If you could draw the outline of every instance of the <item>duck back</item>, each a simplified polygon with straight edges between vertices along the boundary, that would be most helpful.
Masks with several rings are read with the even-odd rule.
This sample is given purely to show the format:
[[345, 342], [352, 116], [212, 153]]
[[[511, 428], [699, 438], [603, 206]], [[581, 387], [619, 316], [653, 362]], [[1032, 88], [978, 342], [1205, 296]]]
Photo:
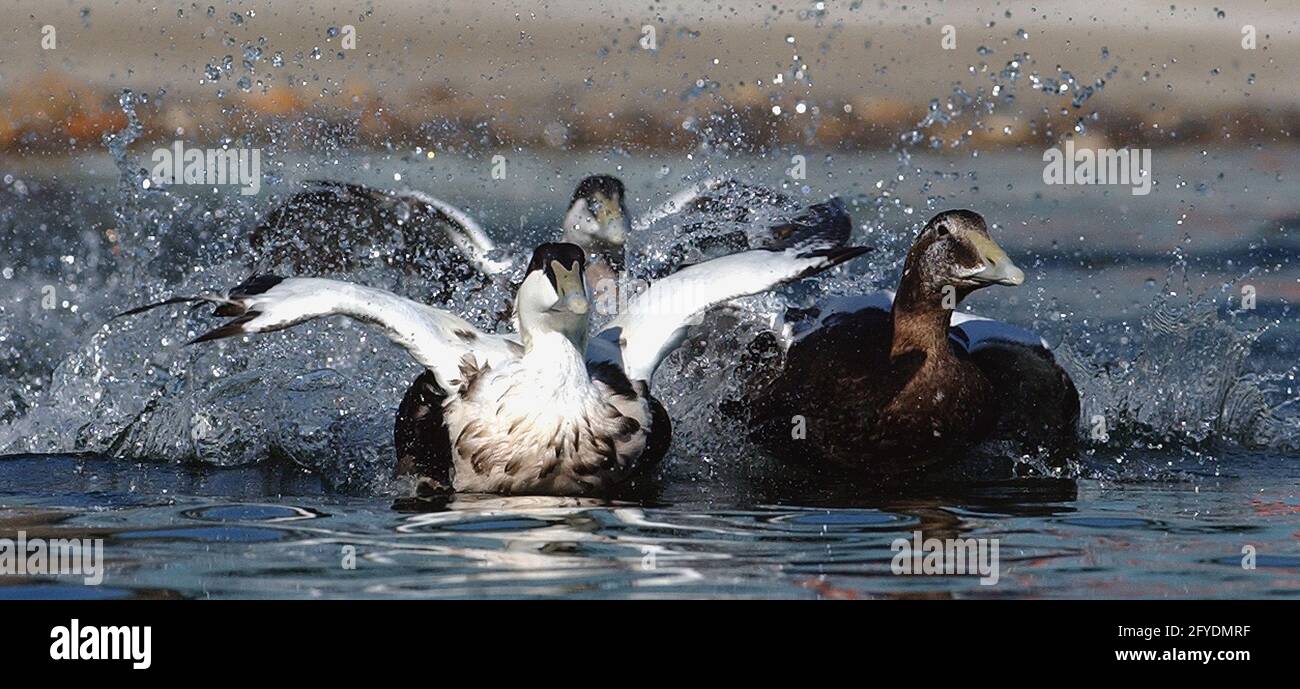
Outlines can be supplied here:
[[916, 469], [948, 458], [987, 436], [994, 423], [990, 383], [964, 352], [948, 347], [941, 351], [912, 350], [891, 355], [892, 316], [888, 311], [868, 309], [838, 315], [790, 347], [783, 372], [750, 398], [752, 438], [781, 456], [867, 469], [874, 473], [894, 473]]

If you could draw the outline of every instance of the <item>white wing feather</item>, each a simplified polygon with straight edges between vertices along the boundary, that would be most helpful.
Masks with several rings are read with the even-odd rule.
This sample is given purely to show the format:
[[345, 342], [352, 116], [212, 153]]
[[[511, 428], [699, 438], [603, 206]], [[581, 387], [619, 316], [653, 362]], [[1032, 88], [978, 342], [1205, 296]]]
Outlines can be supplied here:
[[411, 203], [429, 205], [451, 220], [447, 235], [450, 241], [484, 274], [495, 275], [509, 270], [512, 264], [508, 261], [494, 260], [488, 255], [497, 248], [495, 244], [474, 218], [460, 208], [422, 192], [414, 190], [405, 190], [394, 195]]
[[866, 251], [860, 248], [851, 247], [840, 250], [807, 253], [794, 248], [782, 251], [753, 250], [725, 256], [687, 267], [654, 283], [629, 300], [627, 310], [601, 329], [589, 345], [587, 355], [591, 361], [611, 361], [620, 365], [630, 379], [649, 381], [662, 360], [682, 342], [690, 325], [711, 307], [735, 298], [764, 292], [779, 285], [823, 270]]
[[247, 332], [268, 332], [287, 328], [318, 317], [340, 315], [378, 327], [390, 340], [407, 350], [416, 361], [434, 373], [440, 384], [449, 390], [460, 376], [459, 363], [466, 354], [472, 354], [478, 364], [494, 365], [509, 358], [517, 358], [522, 349], [515, 340], [508, 337], [481, 332], [467, 321], [446, 311], [422, 304], [382, 290], [336, 280], [316, 278], [290, 278], [259, 294], [238, 296], [233, 301], [243, 307], [245, 314], [238, 322], [238, 329], [227, 333], [231, 335]]
[[632, 224], [632, 229], [637, 232], [645, 231], [664, 218], [677, 213], [704, 194], [716, 190], [727, 182], [728, 178], [722, 177], [711, 177], [679, 191], [663, 203], [637, 217]]

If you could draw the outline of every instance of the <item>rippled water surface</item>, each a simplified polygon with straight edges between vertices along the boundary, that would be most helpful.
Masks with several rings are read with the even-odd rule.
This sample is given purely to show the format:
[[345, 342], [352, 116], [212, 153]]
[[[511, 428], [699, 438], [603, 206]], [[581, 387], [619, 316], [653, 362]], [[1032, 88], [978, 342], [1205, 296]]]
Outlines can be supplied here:
[[[1239, 475], [1119, 484], [1096, 480], [1002, 482], [927, 492], [901, 499], [822, 496], [788, 504], [733, 504], [717, 496], [701, 503], [684, 494], [663, 504], [636, 505], [567, 499], [462, 497], [442, 505], [314, 495], [311, 478], [293, 470], [203, 470], [55, 456], [0, 459], [0, 531], [25, 530], [29, 537], [104, 537], [108, 572], [101, 587], [85, 587], [76, 579], [0, 579], [0, 597], [664, 597], [760, 597], [827, 598], [1059, 596], [1229, 597], [1296, 596], [1300, 591], [1298, 476], [1284, 463], [1260, 459], [1238, 463]], [[891, 573], [892, 542], [919, 529], [928, 537], [998, 538], [1001, 580], [991, 587], [965, 576], [897, 576]], [[1256, 569], [1242, 569], [1242, 548], [1256, 547]], [[347, 546], [355, 547], [355, 569], [344, 567]], [[304, 495], [267, 498], [267, 491], [302, 491]]]

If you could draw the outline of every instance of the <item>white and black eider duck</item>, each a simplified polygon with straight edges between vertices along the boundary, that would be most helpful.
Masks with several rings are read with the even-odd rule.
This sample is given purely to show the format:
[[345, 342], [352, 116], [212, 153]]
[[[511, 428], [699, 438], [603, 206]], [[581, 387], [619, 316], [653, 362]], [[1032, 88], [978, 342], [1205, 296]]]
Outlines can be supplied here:
[[[1020, 285], [1025, 275], [991, 238], [982, 216], [967, 210], [939, 213], [925, 225], [908, 253], [896, 297], [848, 299], [821, 311], [814, 325], [798, 335], [786, 351], [784, 367], [772, 379], [753, 385], [745, 400], [751, 437], [780, 457], [806, 458], [814, 464], [836, 466], [875, 477], [906, 472], [955, 457], [988, 438], [1002, 438], [1017, 442], [1025, 451], [1047, 451], [1050, 457], [1073, 452], [1080, 401], [1074, 384], [1039, 338], [1015, 327], [969, 316], [954, 324], [953, 307], [972, 291], [991, 285]], [[804, 434], [793, 432], [796, 417], [802, 417]]]
[[754, 250], [697, 264], [655, 283], [632, 299], [627, 310], [588, 338], [589, 305], [584, 276], [585, 252], [574, 244], [539, 245], [516, 296], [517, 336], [486, 333], [447, 311], [411, 301], [385, 291], [330, 279], [254, 276], [224, 295], [181, 297], [127, 311], [125, 316], [166, 304], [197, 301], [217, 304], [215, 314], [233, 319], [191, 341], [200, 342], [238, 335], [280, 330], [323, 316], [342, 315], [377, 327], [427, 369], [441, 399], [406, 420], [422, 444], [421, 462], [398, 467], [459, 491], [517, 494], [603, 495], [666, 453], [670, 436], [669, 418], [648, 388], [657, 366], [680, 342], [692, 319], [716, 304], [814, 274], [864, 253], [867, 248], [808, 246], [783, 250]]

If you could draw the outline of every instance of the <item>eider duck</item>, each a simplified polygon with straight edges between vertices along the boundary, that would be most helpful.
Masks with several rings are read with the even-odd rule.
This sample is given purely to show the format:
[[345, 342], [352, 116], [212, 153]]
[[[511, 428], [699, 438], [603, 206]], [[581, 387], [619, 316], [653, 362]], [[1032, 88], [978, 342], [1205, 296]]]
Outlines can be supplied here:
[[223, 294], [180, 297], [133, 309], [121, 315], [135, 314], [165, 304], [202, 301], [218, 305], [215, 314], [232, 320], [191, 340], [195, 342], [285, 329], [322, 316], [342, 315], [376, 327], [427, 369], [438, 398], [406, 418], [420, 446], [419, 462], [407, 461], [400, 471], [423, 473], [426, 488], [510, 494], [605, 495], [666, 453], [670, 437], [670, 422], [661, 404], [650, 393], [650, 382], [660, 361], [677, 346], [694, 318], [716, 304], [818, 273], [864, 253], [867, 248], [810, 244], [783, 250], [752, 250], [693, 265], [653, 284], [630, 300], [628, 309], [588, 338], [590, 308], [584, 275], [587, 252], [572, 243], [546, 243], [536, 249], [515, 298], [518, 334], [502, 335], [483, 332], [455, 314], [376, 289], [331, 279], [256, 276]]
[[586, 281], [593, 289], [607, 281], [617, 283], [619, 275], [625, 270], [625, 247], [631, 228], [631, 217], [625, 205], [625, 187], [619, 179], [608, 175], [593, 175], [583, 179], [575, 189], [562, 222], [562, 233], [559, 241], [579, 246], [586, 252], [587, 266]]
[[1079, 406], [1078, 391], [1042, 341], [1025, 331], [977, 317], [963, 317], [954, 325], [953, 308], [972, 291], [992, 285], [1020, 286], [1025, 275], [992, 239], [982, 217], [966, 209], [939, 213], [924, 226], [907, 255], [896, 297], [854, 299], [823, 310], [814, 324], [795, 336], [779, 373], [753, 385], [744, 399], [751, 437], [779, 457], [802, 457], [820, 466], [838, 466], [875, 477], [908, 472], [955, 458], [988, 438], [1003, 438], [1017, 442], [1024, 451], [1042, 451], [1058, 457], [1074, 448]]

